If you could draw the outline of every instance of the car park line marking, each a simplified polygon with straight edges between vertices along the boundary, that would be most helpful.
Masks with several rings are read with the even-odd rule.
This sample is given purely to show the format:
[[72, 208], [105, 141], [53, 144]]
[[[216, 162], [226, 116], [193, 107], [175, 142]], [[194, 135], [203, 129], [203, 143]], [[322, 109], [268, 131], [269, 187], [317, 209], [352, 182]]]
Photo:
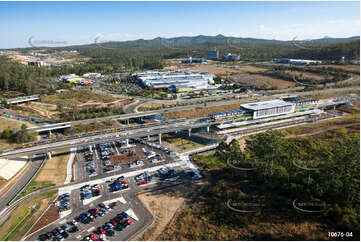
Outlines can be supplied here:
[[125, 211], [127, 214], [135, 220], [138, 221], [139, 219], [138, 218], [132, 209], [129, 209]]
[[124, 204], [125, 204], [127, 203], [123, 196], [120, 196], [120, 197], [113, 199], [102, 202], [106, 205], [110, 204], [110, 203], [118, 201]]
[[91, 232], [91, 231], [95, 230], [95, 227], [92, 227], [88, 229], [87, 232]]
[[93, 197], [88, 199], [84, 199], [83, 201], [83, 205], [87, 205], [94, 201], [95, 200], [96, 200], [101, 197], [103, 196], [101, 195], [99, 196]]

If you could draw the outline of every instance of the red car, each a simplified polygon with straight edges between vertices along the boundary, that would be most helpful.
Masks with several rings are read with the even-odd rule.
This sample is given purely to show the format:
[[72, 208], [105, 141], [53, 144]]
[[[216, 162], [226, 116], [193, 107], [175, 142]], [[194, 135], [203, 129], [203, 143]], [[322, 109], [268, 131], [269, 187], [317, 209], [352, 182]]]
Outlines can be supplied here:
[[95, 208], [93, 208], [94, 212], [98, 212], [98, 210], [95, 206]]
[[97, 239], [94, 234], [95, 233], [92, 233], [89, 235], [92, 240], [94, 241], [98, 240]]
[[92, 189], [92, 192], [99, 191], [100, 191], [100, 188], [96, 188]]
[[128, 220], [127, 224], [128, 222], [128, 225], [132, 225], [133, 222]]
[[102, 234], [105, 234], [105, 230], [101, 227], [99, 227], [98, 232]]
[[120, 184], [128, 184], [126, 183], [128, 182], [124, 181]]
[[142, 181], [138, 183], [138, 185], [142, 185], [147, 184], [147, 181], [145, 180]]
[[117, 224], [117, 222], [113, 219], [110, 221], [113, 226], [116, 226]]

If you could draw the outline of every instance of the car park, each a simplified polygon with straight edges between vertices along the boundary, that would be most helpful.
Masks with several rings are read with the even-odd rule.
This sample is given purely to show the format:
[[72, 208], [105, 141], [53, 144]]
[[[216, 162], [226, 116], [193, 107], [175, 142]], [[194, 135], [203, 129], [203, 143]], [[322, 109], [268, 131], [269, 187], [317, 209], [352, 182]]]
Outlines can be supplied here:
[[85, 236], [83, 239], [83, 241], [90, 241], [92, 239], [88, 236]]
[[100, 234], [99, 238], [101, 241], [105, 241], [106, 239], [106, 235], [104, 234]]
[[145, 163], [141, 160], [136, 160], [136, 161], [129, 163], [129, 167], [131, 168], [143, 166], [144, 164]]
[[78, 228], [77, 226], [73, 226], [73, 227], [68, 228], [66, 231], [70, 233], [74, 233], [80, 230]]
[[46, 234], [41, 234], [40, 236], [39, 234], [38, 240], [43, 241], [49, 240], [51, 237], [50, 237]]
[[97, 230], [98, 233], [101, 234], [105, 234], [105, 230], [101, 227], [100, 226]]

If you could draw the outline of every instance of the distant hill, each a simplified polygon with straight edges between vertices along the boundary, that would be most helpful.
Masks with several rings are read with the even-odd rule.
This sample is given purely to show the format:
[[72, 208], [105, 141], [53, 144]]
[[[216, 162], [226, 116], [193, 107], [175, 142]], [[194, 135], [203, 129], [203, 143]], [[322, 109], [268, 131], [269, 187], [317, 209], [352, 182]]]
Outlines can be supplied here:
[[[326, 37], [318, 39], [306, 40], [299, 40], [296, 38], [287, 41], [252, 38], [248, 38], [225, 36], [220, 34], [215, 36], [198, 35], [196, 36], [185, 36], [169, 38], [163, 38], [159, 37], [148, 40], [141, 39], [129, 41], [123, 41], [101, 42], [96, 38], [92, 44], [52, 48], [44, 47], [50, 51], [55, 50], [78, 50], [81, 55], [91, 57], [90, 62], [99, 64], [106, 63], [126, 63], [126, 66], [132, 66], [135, 59], [146, 57], [153, 61], [155, 57], [159, 59], [197, 57], [206, 57], [207, 51], [215, 49], [219, 50], [221, 54], [228, 52], [235, 53], [240, 55], [241, 60], [255, 60], [260, 61], [275, 58], [301, 58], [327, 60], [339, 60], [344, 56], [346, 60], [355, 59], [359, 59], [360, 45], [360, 36], [354, 36], [347, 38], [338, 38]], [[19, 49], [25, 51], [33, 48]]]
[[220, 48], [229, 46], [238, 47], [250, 47], [256, 44], [262, 44], [267, 45], [271, 44], [278, 45], [287, 46], [291, 45], [295, 42], [299, 42], [313, 44], [318, 44], [327, 43], [327, 44], [360, 39], [360, 36], [355, 36], [347, 38], [333, 38], [329, 37], [325, 38], [308, 40], [291, 40], [287, 41], [251, 38], [233, 37], [220, 35], [212, 36], [201, 35], [195, 36], [185, 36], [169, 38], [164, 38], [158, 37], [153, 39], [147, 40], [141, 39], [130, 41], [116, 41], [100, 43], [101, 42], [87, 45], [83, 45], [82, 47], [88, 47], [100, 45], [106, 48], [139, 48], [143, 49], [156, 48], [185, 48], [189, 47], [204, 48], [215, 48], [220, 47]]

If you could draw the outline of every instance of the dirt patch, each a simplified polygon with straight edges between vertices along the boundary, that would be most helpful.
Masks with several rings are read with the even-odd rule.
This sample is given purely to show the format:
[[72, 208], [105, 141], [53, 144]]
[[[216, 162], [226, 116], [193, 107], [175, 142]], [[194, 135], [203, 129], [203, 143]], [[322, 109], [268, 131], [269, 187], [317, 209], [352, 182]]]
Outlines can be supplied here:
[[[155, 219], [153, 226], [146, 232], [140, 240], [157, 240], [158, 237], [166, 227], [178, 210], [184, 204], [185, 198], [180, 196], [174, 197], [176, 196], [169, 195], [165, 191], [161, 193], [145, 193], [138, 196], [140, 200], [153, 215]], [[181, 193], [185, 193], [189, 192], [189, 188], [187, 189], [183, 185], [175, 187]]]
[[281, 89], [286, 88], [293, 87], [297, 84], [296, 83], [288, 81], [283, 80], [261, 75], [252, 75], [252, 77], [259, 80], [264, 83], [267, 87], [276, 87]]
[[170, 66], [163, 69], [166, 70], [175, 70], [179, 69], [186, 70], [197, 70], [202, 72], [206, 72], [221, 76], [235, 74], [239, 74], [253, 72], [262, 72], [267, 70], [265, 68], [257, 67], [249, 65], [229, 64], [211, 64], [207, 63], [209, 64], [181, 64]]
[[51, 205], [49, 208], [38, 221], [32, 228], [28, 233], [29, 234], [30, 234], [37, 231], [42, 228], [51, 223], [59, 218], [59, 207], [57, 206]]
[[35, 181], [50, 181], [56, 184], [56, 185], [60, 185], [63, 184], [66, 178], [67, 164], [70, 155], [69, 150], [65, 150], [54, 153], [52, 156], [52, 159], [48, 160], [42, 169], [37, 176]]
[[293, 75], [300, 77], [313, 79], [316, 80], [324, 80], [325, 78], [324, 76], [317, 74], [308, 72], [296, 71], [285, 71], [285, 73]]
[[33, 127], [33, 125], [27, 122], [20, 121], [7, 118], [1, 117], [0, 118], [0, 132], [1, 132], [5, 129], [9, 127], [9, 128], [14, 129], [20, 129], [22, 125], [22, 124], [26, 124], [28, 128], [29, 127]]
[[311, 65], [307, 67], [312, 68], [328, 68], [328, 67], [332, 68], [339, 69], [347, 71], [356, 71], [360, 72], [360, 65]]
[[334, 97], [344, 96], [344, 95], [352, 93], [359, 94], [359, 91], [355, 91], [357, 90], [353, 91], [348, 91], [336, 92], [324, 93], [312, 95], [300, 95], [301, 98], [305, 98], [306, 99], [310, 98], [317, 99], [326, 99]]
[[241, 152], [242, 151], [244, 151], [246, 147], [246, 139], [245, 138], [242, 138], [238, 139], [238, 140]]
[[138, 156], [134, 156], [127, 154], [124, 154], [120, 155], [116, 155], [109, 157], [109, 159], [112, 163], [117, 164], [123, 164], [131, 162], [138, 160], [140, 160], [140, 157]]
[[170, 119], [183, 118], [191, 119], [194, 118], [203, 117], [207, 117], [209, 113], [219, 112], [224, 111], [236, 109], [239, 109], [240, 103], [236, 103], [236, 104], [223, 105], [219, 106], [200, 108], [196, 108], [188, 110], [180, 111], [176, 111], [164, 113], [161, 114], [163, 115]]

